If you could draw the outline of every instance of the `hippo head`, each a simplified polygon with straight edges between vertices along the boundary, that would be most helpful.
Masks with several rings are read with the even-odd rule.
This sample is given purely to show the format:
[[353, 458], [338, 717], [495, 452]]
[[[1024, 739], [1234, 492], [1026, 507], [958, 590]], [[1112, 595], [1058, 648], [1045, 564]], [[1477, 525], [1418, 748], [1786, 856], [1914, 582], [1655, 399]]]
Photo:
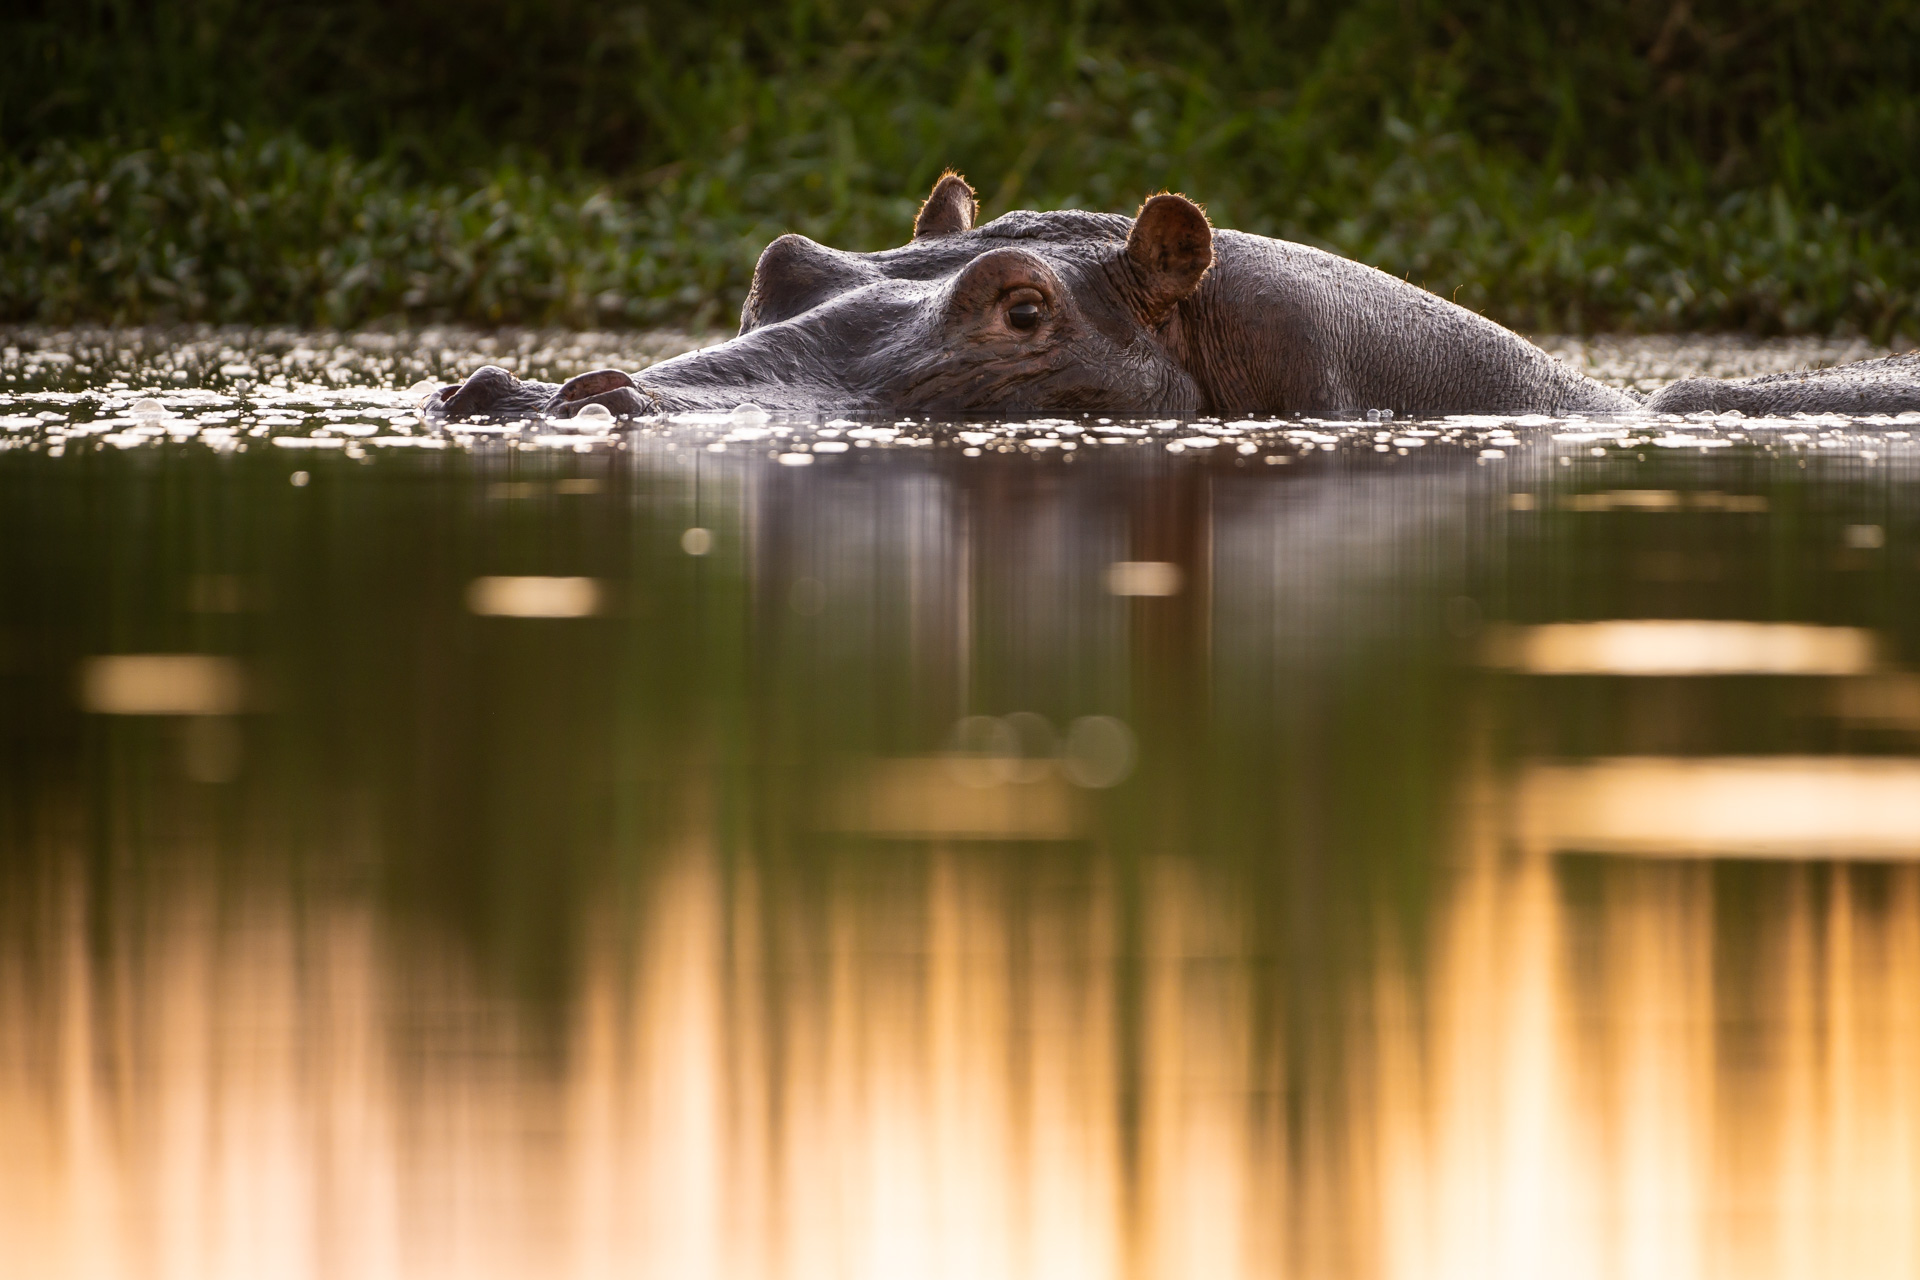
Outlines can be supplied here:
[[791, 233], [772, 242], [759, 258], [736, 338], [663, 362], [634, 377], [611, 369], [578, 377], [556, 391], [518, 383], [502, 370], [488, 369], [429, 398], [431, 417], [544, 411], [565, 418], [596, 402], [621, 415], [731, 408], [743, 402], [787, 411], [901, 413], [943, 417], [1097, 413], [1175, 415], [1200, 411], [1203, 394], [1171, 352], [1176, 307], [1196, 290], [1213, 262], [1212, 230], [1200, 208], [1179, 195], [1157, 194], [1134, 217], [1081, 212], [1012, 213], [975, 228], [975, 193], [958, 174], [942, 177], [920, 210], [909, 245], [876, 253], [843, 252]]

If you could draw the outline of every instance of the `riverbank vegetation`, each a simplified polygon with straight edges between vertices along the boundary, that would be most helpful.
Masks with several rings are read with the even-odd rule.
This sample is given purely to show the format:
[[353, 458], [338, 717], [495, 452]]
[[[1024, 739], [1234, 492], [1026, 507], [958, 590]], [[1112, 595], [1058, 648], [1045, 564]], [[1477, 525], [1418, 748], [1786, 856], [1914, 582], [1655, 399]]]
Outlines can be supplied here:
[[1272, 7], [1221, 1], [1000, 5], [981, 0], [609, 6], [578, 0], [296, 4], [283, 0], [36, 0], [0, 22], [21, 69], [0, 82], [0, 319], [426, 322], [722, 325], [739, 304], [759, 246], [786, 229], [852, 249], [903, 241], [918, 197], [949, 164], [970, 174], [990, 216], [1015, 206], [1131, 209], [1144, 193], [1169, 186], [1204, 200], [1218, 224], [1305, 240], [1365, 260], [1529, 331], [1726, 329], [1920, 336], [1920, 2], [1614, 0], [1579, 11], [1507, 0], [1368, 0]]

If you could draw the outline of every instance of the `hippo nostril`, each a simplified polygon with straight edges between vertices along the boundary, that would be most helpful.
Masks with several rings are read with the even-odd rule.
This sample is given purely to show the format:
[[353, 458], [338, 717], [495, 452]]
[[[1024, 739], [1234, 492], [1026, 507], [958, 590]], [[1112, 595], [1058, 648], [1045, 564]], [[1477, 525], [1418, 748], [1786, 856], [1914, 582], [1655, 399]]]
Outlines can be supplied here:
[[804, 236], [789, 234], [774, 240], [762, 254], [756, 267], [743, 318], [746, 329], [787, 319], [811, 309], [840, 294], [868, 283], [879, 275], [875, 269], [851, 255], [822, 246]]
[[631, 376], [617, 369], [603, 369], [576, 376], [565, 383], [556, 394], [556, 399], [563, 401], [579, 400], [623, 388], [631, 388], [637, 385]]

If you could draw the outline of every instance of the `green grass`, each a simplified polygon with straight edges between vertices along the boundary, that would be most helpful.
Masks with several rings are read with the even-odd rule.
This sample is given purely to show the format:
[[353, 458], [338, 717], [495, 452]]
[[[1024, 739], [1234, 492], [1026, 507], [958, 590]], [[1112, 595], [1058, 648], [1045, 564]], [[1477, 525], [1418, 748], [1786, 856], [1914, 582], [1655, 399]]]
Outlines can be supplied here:
[[724, 323], [740, 304], [758, 247], [787, 229], [859, 250], [902, 242], [917, 199], [947, 164], [969, 173], [991, 214], [1021, 206], [1131, 209], [1150, 190], [1178, 188], [1205, 202], [1219, 224], [1316, 243], [1367, 261], [1526, 330], [1694, 329], [1920, 335], [1920, 278], [1911, 229], [1920, 224], [1920, 4], [1893, 3], [1595, 4], [1576, 16], [1508, 0], [1449, 5], [1368, 0], [1290, 9], [1223, 5], [922, 3], [659, 6], [624, 11], [567, 2], [320, 6], [92, 0], [0, 22], [23, 56], [0, 88], [0, 319], [198, 319], [352, 325], [383, 319], [580, 324]]

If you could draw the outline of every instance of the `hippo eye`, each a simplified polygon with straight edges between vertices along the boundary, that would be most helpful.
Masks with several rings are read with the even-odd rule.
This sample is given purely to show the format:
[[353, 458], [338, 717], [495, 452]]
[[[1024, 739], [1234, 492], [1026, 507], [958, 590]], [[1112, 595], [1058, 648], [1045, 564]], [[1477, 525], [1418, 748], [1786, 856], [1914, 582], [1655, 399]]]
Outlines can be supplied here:
[[1030, 331], [1038, 325], [1042, 314], [1041, 309], [1036, 303], [1022, 302], [1009, 307], [1006, 312], [1007, 324], [1020, 331]]

